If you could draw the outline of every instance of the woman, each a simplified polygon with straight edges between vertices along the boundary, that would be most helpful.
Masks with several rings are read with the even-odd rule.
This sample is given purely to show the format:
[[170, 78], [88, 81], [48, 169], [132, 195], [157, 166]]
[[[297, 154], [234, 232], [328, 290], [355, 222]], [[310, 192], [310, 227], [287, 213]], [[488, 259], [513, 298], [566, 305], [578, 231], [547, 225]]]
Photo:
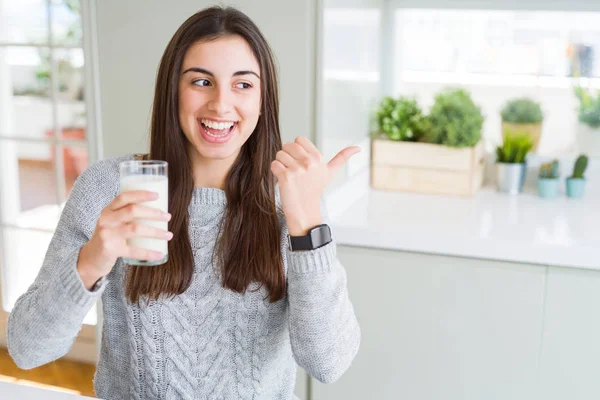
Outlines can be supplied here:
[[[150, 158], [169, 162], [169, 215], [141, 205], [156, 194], [141, 191], [119, 194], [119, 162], [134, 158], [130, 156], [103, 160], [89, 167], [78, 180], [65, 207], [42, 268], [32, 287], [17, 301], [8, 321], [8, 349], [20, 368], [32, 368], [57, 359], [69, 350], [89, 309], [102, 296], [104, 319], [101, 354], [95, 378], [96, 394], [103, 399], [231, 399], [238, 398], [293, 399], [296, 363], [321, 382], [333, 382], [347, 369], [359, 349], [360, 332], [347, 291], [345, 271], [335, 256], [335, 243], [328, 238], [321, 211], [321, 194], [333, 175], [357, 149], [346, 148], [327, 164], [320, 162], [318, 150], [304, 137], [282, 146], [279, 132], [277, 79], [272, 54], [262, 34], [249, 18], [235, 9], [209, 8], [190, 17], [175, 34], [163, 54], [157, 77], [151, 129]], [[156, 267], [124, 266], [121, 257], [161, 259], [162, 254], [126, 246], [126, 238], [140, 236], [170, 239], [168, 263]], [[170, 220], [170, 233], [134, 223], [136, 218]], [[305, 237], [313, 227], [322, 235], [312, 243]]]

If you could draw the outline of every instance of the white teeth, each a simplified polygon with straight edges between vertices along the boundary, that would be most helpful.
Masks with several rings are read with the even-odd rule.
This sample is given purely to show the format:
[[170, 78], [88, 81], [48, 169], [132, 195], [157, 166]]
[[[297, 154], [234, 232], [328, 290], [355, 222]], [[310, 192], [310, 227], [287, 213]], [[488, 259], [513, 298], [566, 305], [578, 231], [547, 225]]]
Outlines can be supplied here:
[[212, 137], [223, 137], [227, 136], [227, 133], [219, 135], [217, 135], [213, 134], [206, 130], [204, 130], [205, 133]]
[[204, 119], [202, 119], [201, 122], [208, 127], [218, 130], [228, 129], [232, 127], [234, 124], [234, 122], [215, 122], [210, 120]]

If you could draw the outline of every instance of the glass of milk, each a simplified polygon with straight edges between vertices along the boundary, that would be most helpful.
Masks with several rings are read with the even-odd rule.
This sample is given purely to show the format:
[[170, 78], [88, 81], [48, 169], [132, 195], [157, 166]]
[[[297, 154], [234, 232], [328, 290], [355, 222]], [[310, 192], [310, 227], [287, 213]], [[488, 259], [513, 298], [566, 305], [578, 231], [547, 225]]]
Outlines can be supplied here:
[[[137, 190], [144, 190], [158, 193], [158, 199], [151, 201], [139, 203], [145, 206], [157, 208], [164, 212], [168, 212], [168, 164], [166, 161], [152, 160], [133, 160], [131, 161], [125, 161], [120, 163], [120, 189], [121, 193], [126, 191]], [[157, 260], [143, 260], [123, 258], [124, 263], [131, 265], [152, 266], [164, 264], [168, 259], [168, 241], [161, 239], [141, 237], [133, 237], [127, 240], [128, 245], [160, 252], [164, 254], [163, 259]], [[149, 225], [164, 230], [168, 230], [168, 221], [148, 220], [139, 219], [132, 223]]]

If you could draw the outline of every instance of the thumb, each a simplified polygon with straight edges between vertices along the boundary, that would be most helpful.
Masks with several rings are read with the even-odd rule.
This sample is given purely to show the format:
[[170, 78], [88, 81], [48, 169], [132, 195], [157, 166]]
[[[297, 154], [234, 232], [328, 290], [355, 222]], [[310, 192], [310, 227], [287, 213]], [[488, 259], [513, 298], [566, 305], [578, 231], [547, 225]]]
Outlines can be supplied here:
[[350, 158], [351, 157], [361, 151], [361, 148], [357, 146], [351, 146], [342, 150], [328, 162], [327, 166], [331, 174], [332, 175], [339, 171]]

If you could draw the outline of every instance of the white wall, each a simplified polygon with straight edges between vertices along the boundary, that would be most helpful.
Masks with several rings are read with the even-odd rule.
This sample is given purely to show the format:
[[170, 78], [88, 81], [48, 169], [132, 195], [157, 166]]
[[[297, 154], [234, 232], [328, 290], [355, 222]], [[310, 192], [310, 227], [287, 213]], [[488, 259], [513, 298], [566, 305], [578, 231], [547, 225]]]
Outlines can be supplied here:
[[[98, 52], [104, 150], [103, 155], [107, 157], [146, 150], [155, 76], [160, 58], [170, 38], [185, 19], [200, 9], [213, 4], [207, 1], [180, 0], [175, 3], [158, 0], [97, 0]], [[262, 30], [273, 49], [280, 67], [280, 113], [283, 141], [293, 140], [295, 136], [303, 135], [314, 138], [314, 85], [315, 17], [317, 0], [285, 1], [261, 0], [239, 0], [233, 3], [218, 3], [236, 6], [249, 15]]]

